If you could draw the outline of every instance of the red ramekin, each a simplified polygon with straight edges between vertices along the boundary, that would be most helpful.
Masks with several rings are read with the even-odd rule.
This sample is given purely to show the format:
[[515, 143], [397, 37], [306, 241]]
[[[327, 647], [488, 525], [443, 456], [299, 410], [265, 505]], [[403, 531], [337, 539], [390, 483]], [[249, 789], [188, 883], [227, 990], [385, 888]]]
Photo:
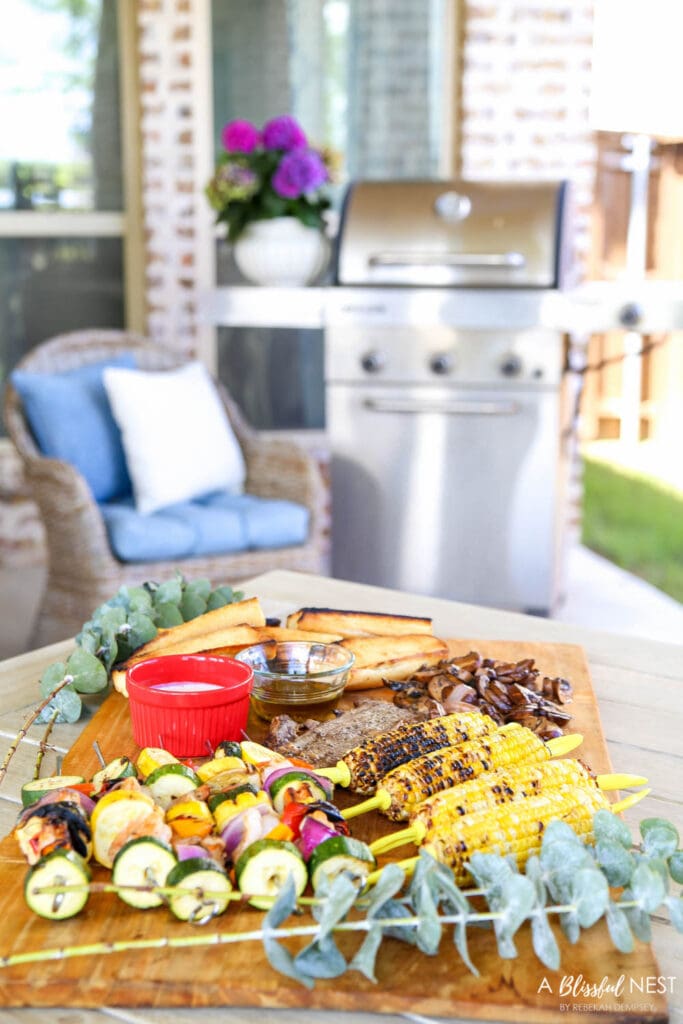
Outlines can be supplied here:
[[[250, 667], [229, 657], [195, 654], [159, 656], [142, 661], [127, 669], [126, 678], [134, 740], [141, 747], [150, 746], [161, 747], [177, 757], [192, 757], [207, 756], [222, 741], [241, 740], [246, 726], [253, 675]], [[209, 683], [218, 688], [197, 692], [172, 692], [156, 689], [159, 685], [180, 682]]]

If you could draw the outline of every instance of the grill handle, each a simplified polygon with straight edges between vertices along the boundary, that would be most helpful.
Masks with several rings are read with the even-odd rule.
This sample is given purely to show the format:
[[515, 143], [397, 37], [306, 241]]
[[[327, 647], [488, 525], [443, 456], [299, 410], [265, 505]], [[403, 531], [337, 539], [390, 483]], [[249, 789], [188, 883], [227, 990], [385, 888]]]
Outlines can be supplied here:
[[396, 398], [365, 398], [362, 406], [371, 411], [381, 413], [425, 414], [436, 414], [452, 416], [510, 416], [518, 414], [521, 410], [520, 402], [511, 401], [421, 400], [416, 400]]
[[494, 269], [520, 269], [526, 267], [526, 258], [522, 253], [515, 251], [500, 253], [442, 253], [422, 252], [406, 253], [385, 251], [369, 255], [369, 266], [378, 267], [436, 267]]

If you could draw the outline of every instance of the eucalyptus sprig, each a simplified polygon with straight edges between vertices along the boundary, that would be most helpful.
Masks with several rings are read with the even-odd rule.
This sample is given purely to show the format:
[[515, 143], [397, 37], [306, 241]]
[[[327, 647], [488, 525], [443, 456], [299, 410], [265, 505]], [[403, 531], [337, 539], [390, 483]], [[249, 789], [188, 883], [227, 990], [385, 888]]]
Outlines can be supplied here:
[[[519, 873], [512, 859], [495, 854], [473, 854], [468, 867], [479, 888], [462, 891], [456, 884], [452, 870], [422, 849], [409, 883], [403, 867], [391, 863], [382, 870], [375, 885], [360, 894], [347, 874], [338, 875], [330, 884], [325, 878], [313, 897], [297, 899], [292, 878], [288, 878], [259, 927], [248, 931], [209, 933], [93, 943], [85, 945], [36, 950], [0, 958], [0, 968], [23, 963], [147, 949], [179, 948], [261, 941], [272, 968], [311, 989], [317, 979], [339, 977], [348, 970], [358, 971], [374, 983], [376, 960], [384, 938], [391, 937], [410, 944], [431, 957], [439, 953], [446, 928], [452, 928], [452, 940], [464, 964], [475, 974], [479, 973], [468, 952], [467, 928], [472, 925], [492, 927], [501, 958], [516, 958], [515, 936], [524, 923], [530, 922], [534, 953], [545, 966], [558, 970], [561, 954], [549, 918], [556, 915], [570, 943], [578, 942], [582, 932], [604, 917], [613, 943], [623, 954], [633, 950], [635, 936], [648, 942], [650, 917], [666, 904], [673, 927], [683, 934], [683, 897], [670, 893], [670, 882], [683, 883], [683, 856], [676, 827], [662, 818], [648, 818], [640, 823], [640, 841], [635, 847], [624, 821], [604, 809], [593, 817], [594, 846], [587, 846], [567, 824], [557, 820], [547, 826], [539, 854], [529, 858], [524, 874]], [[354, 955], [347, 960], [334, 939], [347, 931], [364, 935]], [[306, 937], [308, 943], [294, 954], [282, 940]], [[483, 897], [488, 908], [480, 912], [469, 900], [474, 895]], [[301, 907], [311, 909], [313, 922], [301, 922]], [[117, 891], [117, 886], [92, 883], [92, 890]], [[233, 897], [241, 902], [250, 897], [242, 893]], [[296, 924], [287, 923], [294, 913], [299, 917]]]
[[159, 630], [181, 624], [204, 613], [243, 599], [243, 593], [223, 584], [213, 589], [208, 579], [186, 580], [180, 572], [172, 579], [161, 583], [146, 582], [140, 586], [121, 587], [115, 596], [97, 608], [75, 638], [76, 646], [65, 662], [52, 663], [42, 674], [39, 685], [42, 700], [29, 714], [9, 748], [0, 769], [0, 785], [5, 777], [10, 760], [33, 723], [75, 723], [81, 716], [83, 707], [81, 696], [101, 692], [107, 687], [112, 667], [118, 662], [125, 661], [135, 650], [156, 637]]

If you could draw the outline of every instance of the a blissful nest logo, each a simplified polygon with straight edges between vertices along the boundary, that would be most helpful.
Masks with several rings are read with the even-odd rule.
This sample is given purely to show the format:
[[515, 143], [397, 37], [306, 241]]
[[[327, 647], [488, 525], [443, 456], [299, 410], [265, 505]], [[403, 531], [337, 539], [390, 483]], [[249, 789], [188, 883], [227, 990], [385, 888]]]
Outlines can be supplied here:
[[[628, 977], [623, 973], [614, 980], [605, 975], [598, 981], [591, 981], [582, 974], [564, 975], [558, 979], [544, 977], [538, 987], [537, 992], [548, 992], [573, 1002], [560, 1003], [560, 1010], [575, 1011], [594, 1009], [610, 1009], [605, 1003], [607, 997], [614, 999], [626, 999], [640, 995], [673, 995], [676, 978], [672, 976], [658, 976]], [[590, 1005], [577, 1005], [572, 1000], [594, 1000]], [[625, 1010], [629, 1008], [620, 1003], [618, 1009]], [[637, 1007], [643, 1009], [642, 1003]]]

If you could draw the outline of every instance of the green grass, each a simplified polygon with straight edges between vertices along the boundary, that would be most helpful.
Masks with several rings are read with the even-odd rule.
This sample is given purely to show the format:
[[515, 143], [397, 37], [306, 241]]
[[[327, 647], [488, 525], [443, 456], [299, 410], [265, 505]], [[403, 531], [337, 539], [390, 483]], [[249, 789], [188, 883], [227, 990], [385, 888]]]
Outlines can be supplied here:
[[683, 603], [683, 494], [668, 489], [648, 479], [597, 461], [584, 459], [583, 543], [616, 564], [647, 581]]

